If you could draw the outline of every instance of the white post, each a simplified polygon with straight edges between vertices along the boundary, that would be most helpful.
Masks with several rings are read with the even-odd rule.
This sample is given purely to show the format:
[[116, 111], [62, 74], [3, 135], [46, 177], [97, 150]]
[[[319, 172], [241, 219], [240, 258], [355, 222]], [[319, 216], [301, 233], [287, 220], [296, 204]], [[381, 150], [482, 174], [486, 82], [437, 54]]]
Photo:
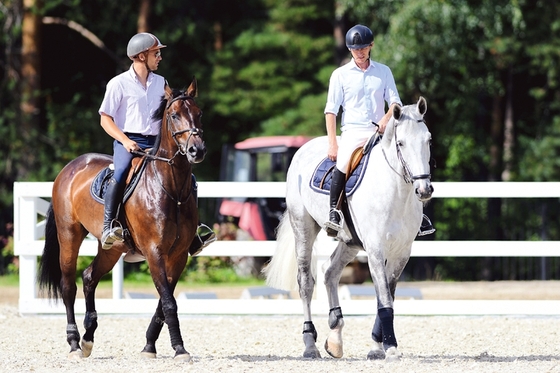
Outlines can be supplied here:
[[[18, 194], [19, 190], [16, 183], [14, 189], [15, 204], [14, 205], [14, 241], [24, 241], [24, 237], [28, 240], [30, 236], [34, 241], [40, 238], [36, 229], [37, 221], [36, 208], [35, 204], [36, 200], [34, 197], [24, 197]], [[33, 255], [19, 255], [20, 259], [20, 277], [19, 286], [20, 302], [23, 300], [32, 300], [36, 298], [37, 293], [35, 284], [37, 276], [37, 263], [36, 265], [37, 256]], [[17, 251], [15, 255], [19, 254]]]
[[112, 279], [113, 299], [123, 299], [123, 283], [124, 271], [123, 267], [124, 263], [124, 254], [123, 254], [113, 268], [112, 273]]

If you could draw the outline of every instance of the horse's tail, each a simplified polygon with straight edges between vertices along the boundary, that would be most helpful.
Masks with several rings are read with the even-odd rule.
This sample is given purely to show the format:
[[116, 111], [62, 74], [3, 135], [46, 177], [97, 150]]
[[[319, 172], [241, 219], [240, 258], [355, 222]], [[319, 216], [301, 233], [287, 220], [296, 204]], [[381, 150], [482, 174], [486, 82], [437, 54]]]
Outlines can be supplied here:
[[62, 273], [59, 260], [60, 252], [60, 247], [57, 235], [57, 228], [52, 203], [49, 207], [46, 217], [45, 236], [45, 244], [43, 253], [40, 260], [38, 277], [40, 290], [46, 288], [48, 297], [54, 299], [60, 298], [62, 294], [61, 289], [61, 283]]
[[297, 266], [295, 244], [295, 239], [291, 225], [288, 212], [286, 211], [281, 220], [277, 230], [277, 243], [275, 252], [270, 262], [263, 270], [266, 277], [266, 282], [268, 286], [279, 289], [291, 291], [297, 289]]

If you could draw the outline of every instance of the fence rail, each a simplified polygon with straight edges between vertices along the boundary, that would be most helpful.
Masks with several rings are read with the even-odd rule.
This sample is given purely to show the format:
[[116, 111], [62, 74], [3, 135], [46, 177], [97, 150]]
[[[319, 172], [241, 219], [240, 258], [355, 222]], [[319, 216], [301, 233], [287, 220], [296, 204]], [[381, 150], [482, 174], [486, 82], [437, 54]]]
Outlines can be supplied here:
[[[21, 314], [65, 313], [63, 306], [38, 297], [36, 284], [37, 268], [37, 257], [41, 256], [43, 248], [44, 224], [43, 218], [47, 211], [52, 190], [52, 182], [15, 182], [14, 187], [14, 251], [20, 261], [19, 310]], [[411, 256], [420, 257], [560, 257], [560, 241], [414, 241]], [[560, 315], [560, 301], [458, 301], [398, 300], [395, 304], [395, 314], [521, 314]], [[560, 198], [560, 182], [434, 182], [434, 198]], [[178, 301], [180, 314], [301, 314], [301, 301], [291, 299], [279, 300], [183, 299]], [[285, 182], [199, 182], [199, 198], [268, 197], [285, 197]], [[123, 263], [122, 258], [112, 270], [113, 286], [113, 299], [97, 299], [98, 313], [132, 313], [151, 314], [155, 309], [157, 301], [148, 299], [123, 299]], [[220, 241], [212, 244], [199, 255], [205, 256], [272, 256], [276, 241]], [[376, 311], [375, 300], [351, 300], [340, 302], [345, 314], [368, 315]], [[320, 234], [321, 245], [316, 256], [318, 268], [326, 261], [336, 242]], [[316, 288], [316, 301], [313, 312], [325, 315], [328, 311], [324, 286]], [[80, 256], [93, 256], [97, 254], [97, 240], [86, 239], [80, 249]], [[76, 302], [76, 312], [81, 313], [85, 312], [84, 302]], [[317, 283], [322, 284], [322, 274], [319, 270]]]

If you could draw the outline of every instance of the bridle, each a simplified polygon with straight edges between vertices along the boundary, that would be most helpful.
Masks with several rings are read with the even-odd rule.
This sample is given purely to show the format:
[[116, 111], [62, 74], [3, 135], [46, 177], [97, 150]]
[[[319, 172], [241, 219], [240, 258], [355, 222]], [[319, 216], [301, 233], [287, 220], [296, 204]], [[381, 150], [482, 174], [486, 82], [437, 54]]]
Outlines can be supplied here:
[[188, 144], [193, 136], [202, 136], [203, 130], [199, 128], [195, 127], [187, 129], [177, 131], [173, 130], [172, 125], [174, 125], [175, 121], [173, 117], [169, 112], [170, 106], [175, 102], [180, 100], [185, 101], [190, 99], [194, 101], [194, 97], [183, 94], [174, 98], [168, 102], [165, 109], [166, 113], [166, 120], [169, 126], [171, 135], [177, 147], [177, 151], [175, 153], [171, 158], [167, 158], [161, 157], [147, 153], [143, 151], [133, 151], [132, 153], [136, 155], [145, 156], [150, 159], [164, 161], [171, 165], [175, 157], [180, 154], [184, 156], [187, 154], [187, 146], [179, 143], [176, 137], [188, 132], [189, 134], [186, 144]]
[[[397, 130], [399, 122], [396, 118], [395, 120], [394, 129], [394, 140], [396, 148], [397, 157], [400, 162], [402, 166], [404, 171], [401, 175], [390, 163], [388, 159], [384, 149], [382, 149], [383, 154], [387, 163], [392, 170], [397, 174], [402, 177], [406, 183], [412, 184], [416, 180], [427, 179], [431, 179], [431, 173], [426, 174], [414, 175], [413, 174], [410, 169], [402, 154], [401, 147], [397, 139]], [[424, 122], [424, 119], [420, 119], [415, 122], [420, 123]]]

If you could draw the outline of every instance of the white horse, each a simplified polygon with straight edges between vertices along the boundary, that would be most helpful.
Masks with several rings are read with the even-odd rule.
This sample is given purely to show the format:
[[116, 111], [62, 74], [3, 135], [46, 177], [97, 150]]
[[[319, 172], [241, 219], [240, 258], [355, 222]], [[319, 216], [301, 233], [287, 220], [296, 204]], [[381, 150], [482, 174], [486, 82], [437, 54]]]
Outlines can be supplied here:
[[[410, 257], [411, 247], [421, 225], [423, 206], [432, 196], [433, 190], [430, 179], [430, 151], [431, 135], [423, 119], [427, 109], [426, 100], [421, 96], [416, 105], [396, 106], [381, 141], [373, 149], [360, 186], [348, 199], [349, 212], [359, 240], [352, 239], [347, 223], [337, 237], [340, 241], [325, 266], [325, 281], [330, 309], [328, 321], [331, 330], [325, 344], [325, 349], [332, 356], [338, 358], [343, 356], [342, 331], [344, 323], [338, 296], [338, 285], [343, 268], [354, 259], [360, 250], [366, 250], [368, 261], [377, 296], [377, 313], [372, 332], [373, 347], [366, 358], [394, 360], [399, 358], [393, 324], [393, 303], [397, 281]], [[315, 282], [315, 270], [312, 266], [313, 243], [328, 217], [329, 208], [328, 195], [315, 192], [309, 186], [312, 175], [316, 167], [327, 154], [327, 137], [319, 137], [307, 143], [297, 151], [288, 170], [286, 203], [287, 207], [277, 232], [277, 247], [271, 262], [264, 270], [268, 286], [288, 290], [296, 289], [296, 276], [304, 313], [303, 338], [305, 346], [303, 356], [309, 358], [321, 358], [316, 345], [317, 333], [312, 321], [310, 308]]]

